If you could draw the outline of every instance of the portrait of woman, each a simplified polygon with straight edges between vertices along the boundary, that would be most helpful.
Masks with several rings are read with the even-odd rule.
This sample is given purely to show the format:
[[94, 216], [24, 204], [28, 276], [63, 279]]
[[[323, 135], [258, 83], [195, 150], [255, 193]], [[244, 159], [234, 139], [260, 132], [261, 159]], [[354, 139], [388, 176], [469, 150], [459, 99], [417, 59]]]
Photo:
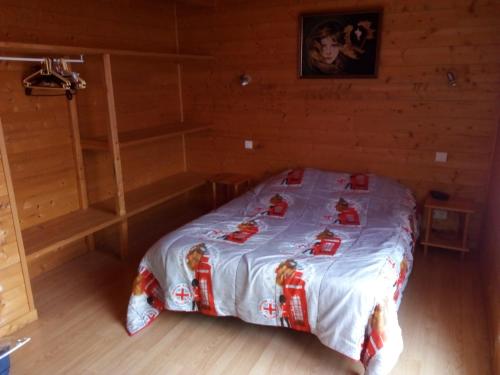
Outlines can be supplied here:
[[336, 77], [376, 77], [378, 41], [381, 12], [364, 12], [362, 13], [301, 15], [301, 38], [300, 69], [299, 73], [301, 78]]

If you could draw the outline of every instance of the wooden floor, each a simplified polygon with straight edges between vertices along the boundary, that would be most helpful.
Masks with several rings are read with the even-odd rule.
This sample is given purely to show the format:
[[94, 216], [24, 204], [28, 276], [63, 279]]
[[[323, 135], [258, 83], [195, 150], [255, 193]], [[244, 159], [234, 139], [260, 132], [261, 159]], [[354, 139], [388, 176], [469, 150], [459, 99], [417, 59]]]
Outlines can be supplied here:
[[[213, 318], [192, 314], [164, 312], [151, 327], [134, 337], [129, 337], [124, 330], [124, 321], [131, 284], [137, 260], [124, 263], [99, 253], [90, 253], [35, 279], [33, 283], [36, 304], [41, 319], [18, 332], [18, 336], [32, 336], [32, 342], [12, 356], [12, 374], [142, 374], [364, 374], [360, 365], [323, 346], [314, 336], [282, 329], [249, 325], [233, 318]], [[476, 264], [472, 261], [461, 262], [458, 254], [434, 251], [425, 258], [418, 252], [414, 270], [400, 310], [400, 323], [404, 332], [405, 349], [393, 374], [412, 375], [455, 375], [490, 374], [485, 316]]]

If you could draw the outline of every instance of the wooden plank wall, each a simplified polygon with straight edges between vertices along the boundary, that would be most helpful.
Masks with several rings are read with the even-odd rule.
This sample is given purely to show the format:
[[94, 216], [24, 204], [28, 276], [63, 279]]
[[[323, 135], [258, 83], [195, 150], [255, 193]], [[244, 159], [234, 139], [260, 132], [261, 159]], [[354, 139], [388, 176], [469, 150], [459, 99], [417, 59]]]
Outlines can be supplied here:
[[497, 134], [496, 153], [493, 165], [487, 216], [486, 224], [484, 227], [484, 239], [483, 244], [485, 251], [482, 257], [482, 264], [488, 311], [493, 352], [492, 354], [493, 362], [492, 366], [494, 374], [500, 374], [500, 134]]
[[4, 41], [81, 46], [163, 52], [175, 52], [175, 31], [173, 19], [174, 13], [172, 2], [168, 1], [144, 0], [139, 2], [126, 0], [105, 1], [91, 0], [85, 1], [73, 0], [45, 2], [38, 0], [0, 0], [0, 40]]
[[143, 127], [156, 127], [180, 122], [179, 100], [177, 76], [177, 64], [171, 61], [157, 58], [125, 57], [112, 57], [112, 64], [117, 116], [117, 120], [121, 131], [128, 131]]
[[27, 97], [20, 83], [30, 66], [26, 64], [5, 62], [0, 64], [2, 87], [0, 91], [0, 116], [3, 122], [6, 141], [11, 167], [13, 181], [16, 191], [16, 197], [22, 229], [78, 209], [79, 203], [77, 192], [76, 170], [74, 165], [68, 107], [65, 97]]
[[[474, 217], [472, 242], [477, 244], [480, 222], [484, 207], [495, 133], [499, 114], [500, 52], [500, 5], [499, 1], [431, 0], [294, 1], [284, 0], [225, 1], [220, 0], [212, 18], [204, 14], [184, 14], [181, 18], [181, 47], [186, 48], [207, 48], [217, 58], [209, 75], [211, 94], [207, 95], [199, 83], [189, 87], [186, 102], [198, 103], [200, 110], [193, 112], [194, 120], [213, 119], [213, 137], [191, 137], [189, 144], [189, 167], [196, 170], [211, 171], [242, 171], [259, 176], [293, 166], [308, 166], [335, 170], [372, 172], [396, 178], [416, 191], [421, 200], [430, 188], [447, 191], [455, 196], [474, 199], [481, 211]], [[369, 8], [380, 5], [384, 10], [379, 74], [377, 79], [299, 80], [297, 71], [298, 19], [300, 13]], [[237, 77], [244, 72], [250, 74], [254, 80], [248, 87], [240, 87]], [[459, 83], [455, 89], [448, 86], [446, 74], [449, 70], [454, 72]], [[441, 164], [434, 161], [436, 151], [448, 151], [448, 163]], [[253, 151], [244, 151], [243, 139], [253, 139], [258, 148]]]

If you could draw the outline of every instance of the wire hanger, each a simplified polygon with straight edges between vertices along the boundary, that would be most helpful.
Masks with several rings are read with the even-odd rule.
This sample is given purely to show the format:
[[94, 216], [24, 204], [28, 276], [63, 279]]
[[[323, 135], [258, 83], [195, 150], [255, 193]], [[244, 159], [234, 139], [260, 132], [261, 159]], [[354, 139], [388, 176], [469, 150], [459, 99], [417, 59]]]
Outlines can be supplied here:
[[27, 77], [23, 81], [26, 95], [36, 95], [34, 92], [39, 92], [37, 95], [41, 96], [48, 95], [65, 95], [70, 101], [78, 89], [85, 89], [86, 83], [76, 72], [72, 72], [69, 68], [66, 60], [58, 58], [45, 58], [41, 63], [41, 68], [37, 71]]

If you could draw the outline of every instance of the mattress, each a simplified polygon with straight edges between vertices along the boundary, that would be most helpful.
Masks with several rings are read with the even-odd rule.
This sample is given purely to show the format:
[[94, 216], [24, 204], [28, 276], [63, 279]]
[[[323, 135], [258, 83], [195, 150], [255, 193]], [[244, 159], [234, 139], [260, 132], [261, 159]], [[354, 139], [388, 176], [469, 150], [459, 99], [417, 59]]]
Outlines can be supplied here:
[[413, 263], [412, 254], [417, 234], [415, 214], [415, 198], [410, 190], [393, 180], [375, 175], [341, 173], [309, 169], [292, 169], [270, 178], [242, 196], [166, 235], [150, 248], [141, 261], [128, 307], [127, 330], [132, 335], [150, 324], [164, 309], [190, 312], [195, 311], [212, 316], [235, 316], [249, 323], [283, 327], [315, 334], [326, 346], [363, 363], [367, 374], [387, 374], [394, 366], [403, 348], [397, 312]]

